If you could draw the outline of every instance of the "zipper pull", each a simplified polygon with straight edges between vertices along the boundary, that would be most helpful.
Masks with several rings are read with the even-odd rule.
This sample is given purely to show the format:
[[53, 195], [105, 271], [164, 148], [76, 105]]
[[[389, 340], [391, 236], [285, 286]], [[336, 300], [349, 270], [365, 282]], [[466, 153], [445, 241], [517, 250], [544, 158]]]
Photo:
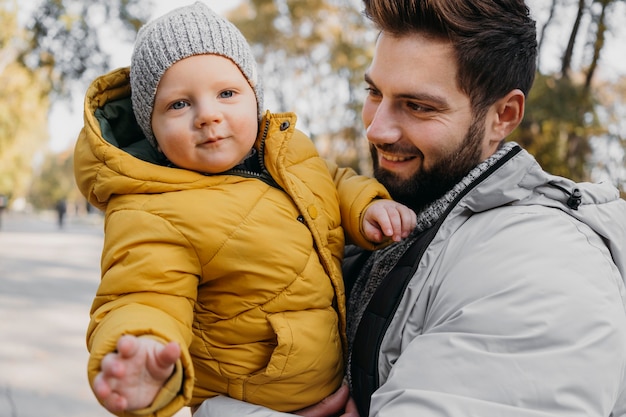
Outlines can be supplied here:
[[578, 188], [574, 188], [568, 199], [566, 203], [568, 207], [569, 207], [574, 210], [577, 210], [580, 205], [582, 201], [582, 194]]

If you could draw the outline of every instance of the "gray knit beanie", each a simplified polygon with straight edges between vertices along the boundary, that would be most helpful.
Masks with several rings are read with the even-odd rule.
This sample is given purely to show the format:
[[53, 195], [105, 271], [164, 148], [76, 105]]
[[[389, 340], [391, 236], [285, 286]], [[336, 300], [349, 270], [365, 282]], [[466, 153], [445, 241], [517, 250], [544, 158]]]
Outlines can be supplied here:
[[165, 71], [176, 62], [193, 55], [208, 54], [220, 55], [230, 59], [237, 65], [253, 89], [256, 96], [259, 120], [261, 118], [263, 105], [263, 91], [257, 72], [256, 63], [248, 43], [239, 30], [230, 22], [219, 16], [200, 1], [194, 4], [176, 9], [144, 25], [138, 32], [131, 60], [130, 77], [132, 105], [138, 123], [147, 138], [154, 147], [158, 146], [151, 127], [151, 120], [157, 86]]

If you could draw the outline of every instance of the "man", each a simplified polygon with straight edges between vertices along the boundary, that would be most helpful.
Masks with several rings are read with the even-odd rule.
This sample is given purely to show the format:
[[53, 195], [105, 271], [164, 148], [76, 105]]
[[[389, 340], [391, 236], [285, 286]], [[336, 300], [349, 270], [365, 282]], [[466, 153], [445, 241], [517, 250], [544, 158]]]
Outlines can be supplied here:
[[[348, 297], [348, 337], [351, 349], [347, 378], [360, 416], [626, 416], [626, 310], [624, 280], [626, 273], [626, 204], [609, 185], [580, 184], [545, 173], [528, 153], [515, 144], [503, 142], [522, 120], [525, 102], [535, 72], [536, 44], [535, 25], [523, 0], [365, 0], [365, 13], [380, 29], [374, 57], [365, 77], [369, 93], [363, 108], [363, 118], [372, 151], [376, 177], [387, 186], [393, 197], [418, 212], [418, 226], [411, 238], [377, 252], [347, 258], [345, 279], [351, 290]], [[284, 415], [221, 399], [203, 406], [204, 415]], [[303, 415], [328, 415], [340, 408], [344, 391]], [[345, 410], [354, 415], [351, 402]]]

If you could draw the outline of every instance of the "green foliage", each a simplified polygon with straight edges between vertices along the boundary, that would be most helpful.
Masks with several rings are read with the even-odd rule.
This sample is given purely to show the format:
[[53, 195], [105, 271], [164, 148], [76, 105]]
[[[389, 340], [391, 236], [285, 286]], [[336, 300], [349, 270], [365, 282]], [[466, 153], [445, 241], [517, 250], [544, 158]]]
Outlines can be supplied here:
[[40, 74], [25, 67], [15, 60], [24, 37], [17, 25], [17, 6], [16, 1], [0, 0], [0, 19], [3, 23], [0, 27], [0, 94], [0, 193], [12, 197], [23, 196], [27, 189], [31, 176], [33, 155], [47, 142], [47, 113], [49, 105], [47, 95], [41, 92], [45, 89], [46, 81]]
[[21, 196], [26, 191], [32, 170], [32, 160], [37, 150], [46, 145], [47, 137], [47, 116], [48, 102], [47, 97], [41, 95], [41, 86], [32, 73], [16, 64], [10, 64], [0, 75], [0, 84], [5, 86], [0, 92], [0, 193], [10, 195]]
[[581, 83], [576, 84], [569, 78], [560, 78], [538, 74], [533, 88], [529, 94], [524, 121], [511, 138], [517, 141], [535, 156], [544, 169], [554, 174], [570, 177], [578, 181], [590, 179], [586, 163], [591, 151], [589, 140], [591, 136], [602, 133], [595, 112], [595, 101]]
[[[600, 58], [608, 34], [615, 29], [613, 25], [624, 21], [609, 19], [624, 4], [624, 0], [601, 0], [570, 2], [566, 3], [551, 0], [549, 14], [541, 30], [540, 46], [550, 42], [559, 44], [560, 40], [554, 38], [544, 42], [545, 28], [555, 21], [551, 18], [565, 8], [576, 8], [577, 12], [569, 27], [562, 27], [558, 34], [569, 32], [561, 60], [561, 70], [559, 74], [539, 74], [527, 103], [525, 120], [512, 137], [533, 153], [544, 168], [552, 173], [584, 181], [607, 178], [624, 192], [626, 188], [626, 166], [623, 155], [626, 148], [626, 127], [623, 122], [626, 97], [624, 89], [619, 87], [620, 82], [596, 80], [595, 75], [601, 64]], [[573, 66], [576, 48], [583, 51], [580, 62]], [[581, 24], [585, 16], [589, 16], [589, 26], [586, 31]]]
[[251, 43], [264, 77], [266, 101], [272, 111], [295, 111], [299, 118], [298, 127], [311, 135], [323, 156], [338, 160], [343, 164], [361, 168], [360, 162], [367, 160], [366, 152], [359, 148], [364, 145], [360, 116], [360, 110], [364, 97], [363, 73], [371, 58], [375, 35], [359, 11], [360, 1], [351, 2], [332, 0], [251, 0], [243, 3], [228, 16], [240, 29]]
[[[265, 78], [267, 102], [275, 106], [274, 111], [295, 111], [298, 115], [300, 128], [311, 134], [322, 155], [335, 160], [342, 165], [350, 165], [363, 172], [368, 170], [369, 157], [363, 134], [360, 111], [363, 100], [363, 72], [371, 60], [376, 33], [359, 11], [361, 1], [319, 0], [248, 0], [229, 16], [252, 43]], [[605, 28], [600, 8], [588, 9], [583, 4], [579, 15], [592, 14], [594, 24], [587, 34], [591, 39], [585, 43], [595, 49], [582, 57], [592, 57], [586, 74], [572, 68], [572, 55], [580, 25], [580, 20], [571, 22], [573, 28], [564, 63], [567, 76], [538, 74], [537, 80], [528, 100], [524, 124], [509, 138], [518, 141], [532, 152], [547, 171], [579, 180], [589, 180], [592, 169], [590, 162], [593, 150], [590, 144], [591, 138], [601, 136], [611, 128], [604, 121], [600, 124], [597, 115], [599, 104], [596, 98], [599, 93], [595, 85], [591, 89], [589, 84], [597, 65], [597, 56], [604, 45], [602, 41]], [[564, 4], [553, 1], [551, 8], [552, 15], [561, 13], [564, 7], [576, 7], [575, 3]], [[618, 0], [601, 0], [605, 3], [616, 4]]]
[[[103, 39], [98, 36], [100, 27], [117, 25], [122, 33], [133, 35], [149, 14], [149, 0], [117, 0], [106, 2], [89, 2], [81, 0], [43, 0], [28, 4], [32, 13], [25, 29], [18, 26], [18, 8], [27, 6], [26, 2], [19, 3], [15, 0], [0, 0], [0, 86], [0, 189], [0, 193], [8, 195], [13, 199], [24, 196], [28, 193], [36, 166], [36, 156], [40, 156], [48, 141], [48, 115], [51, 99], [58, 99], [57, 93], [65, 96], [76, 82], [84, 87], [84, 78], [92, 78], [108, 65], [108, 58], [100, 46]], [[31, 190], [31, 196], [39, 205], [48, 203], [50, 193], [67, 193], [66, 182], [73, 182], [73, 173], [64, 171], [67, 178], [58, 182], [53, 188], [35, 187]], [[46, 172], [46, 180], [50, 181], [57, 177], [51, 172]], [[54, 164], [46, 167], [48, 171], [61, 167]]]
[[71, 88], [72, 83], [91, 79], [107, 70], [110, 57], [101, 49], [102, 41], [99, 36], [99, 29], [105, 26], [115, 26], [119, 28], [118, 33], [133, 35], [149, 16], [150, 2], [145, 0], [116, 0], [104, 2], [95, 2], [80, 0], [39, 0], [27, 25], [28, 45], [19, 56], [20, 61], [30, 68], [45, 71], [50, 83], [51, 92], [67, 95]]
[[72, 158], [67, 154], [47, 154], [44, 159], [33, 181], [28, 195], [28, 199], [35, 209], [53, 209], [57, 201], [64, 199], [74, 200], [77, 198], [73, 175], [73, 169]]
[[599, 119], [602, 126], [606, 126], [606, 130], [600, 134], [591, 138], [591, 144], [594, 151], [589, 161], [593, 179], [607, 180], [619, 187], [622, 193], [622, 197], [626, 196], [626, 75], [615, 81], [598, 83], [596, 87], [599, 112]]
[[[267, 107], [273, 111], [295, 111], [299, 116], [298, 127], [311, 135], [323, 156], [365, 172], [369, 166], [369, 155], [363, 133], [360, 111], [365, 95], [362, 74], [371, 60], [376, 33], [360, 12], [361, 0], [243, 0], [229, 17], [251, 42], [263, 74]], [[18, 0], [0, 0], [0, 86], [0, 184], [0, 194], [25, 195], [33, 175], [33, 157], [40, 153], [47, 139], [46, 120], [50, 99], [56, 100], [71, 91], [76, 82], [83, 91], [86, 81], [107, 70], [109, 59], [102, 47], [103, 29], [127, 35], [130, 44], [135, 32], [153, 11], [151, 0], [113, 0], [105, 2], [78, 0], [39, 0], [29, 3], [31, 14], [24, 31], [17, 24]], [[528, 148], [549, 172], [587, 181], [592, 174], [601, 171], [625, 189], [626, 179], [623, 151], [626, 147], [626, 91], [612, 82], [600, 83], [593, 79], [605, 41], [613, 29], [607, 16], [611, 16], [623, 0], [595, 0], [579, 10], [591, 18], [589, 28], [583, 28], [578, 36], [564, 36], [584, 46], [582, 55], [563, 53], [567, 58], [565, 74], [539, 74], [527, 103], [525, 120], [511, 138]], [[57, 161], [50, 154], [42, 165], [37, 165], [35, 183], [29, 190], [38, 207], [47, 207], [61, 195], [71, 198], [72, 174], [65, 165], [70, 158]], [[565, 8], [573, 8], [583, 3], [552, 0], [553, 15], [560, 15]], [[578, 34], [579, 28], [570, 30], [575, 22], [560, 22], [548, 20], [544, 24], [564, 24], [556, 34]], [[623, 150], [613, 161], [597, 157], [609, 146]], [[541, 44], [560, 43], [552, 37]], [[535, 0], [536, 7], [546, 2]], [[569, 50], [566, 45], [560, 45], [563, 51]]]

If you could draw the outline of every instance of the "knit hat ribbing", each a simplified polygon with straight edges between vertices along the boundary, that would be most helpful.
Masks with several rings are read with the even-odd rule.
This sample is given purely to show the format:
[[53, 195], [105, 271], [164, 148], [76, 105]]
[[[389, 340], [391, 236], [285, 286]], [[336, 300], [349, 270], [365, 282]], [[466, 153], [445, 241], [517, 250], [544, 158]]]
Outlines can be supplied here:
[[144, 25], [138, 32], [131, 60], [130, 77], [132, 105], [138, 124], [152, 145], [158, 146], [151, 127], [151, 120], [157, 86], [165, 71], [176, 62], [193, 55], [212, 54], [223, 56], [233, 61], [239, 68], [253, 89], [256, 96], [258, 116], [261, 119], [263, 103], [263, 92], [257, 72], [256, 63], [249, 45], [239, 30], [230, 22], [219, 16], [200, 1], [190, 5], [176, 9]]

